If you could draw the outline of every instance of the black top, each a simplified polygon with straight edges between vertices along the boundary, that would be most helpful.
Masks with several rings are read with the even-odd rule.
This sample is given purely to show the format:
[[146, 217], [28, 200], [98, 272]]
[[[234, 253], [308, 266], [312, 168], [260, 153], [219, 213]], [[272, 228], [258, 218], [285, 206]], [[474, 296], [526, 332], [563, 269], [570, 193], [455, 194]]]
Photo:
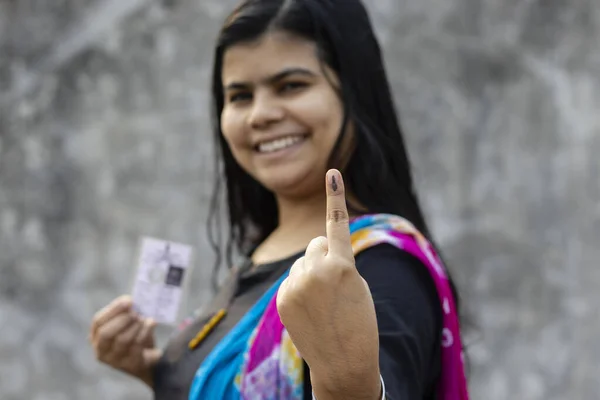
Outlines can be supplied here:
[[[375, 304], [379, 331], [380, 347], [380, 370], [386, 385], [387, 400], [435, 400], [435, 385], [440, 372], [441, 354], [442, 310], [434, 284], [429, 272], [419, 260], [408, 253], [387, 244], [381, 244], [363, 251], [356, 258], [356, 265], [359, 272], [369, 285]], [[197, 368], [212, 349], [235, 325], [248, 310], [262, 295], [302, 254], [298, 254], [284, 260], [257, 266], [242, 275], [232, 304], [226, 316], [197, 349], [187, 352], [174, 364], [160, 360], [155, 369], [154, 391], [156, 400], [187, 400], [190, 386]], [[305, 363], [305, 399], [313, 399], [308, 368]]]

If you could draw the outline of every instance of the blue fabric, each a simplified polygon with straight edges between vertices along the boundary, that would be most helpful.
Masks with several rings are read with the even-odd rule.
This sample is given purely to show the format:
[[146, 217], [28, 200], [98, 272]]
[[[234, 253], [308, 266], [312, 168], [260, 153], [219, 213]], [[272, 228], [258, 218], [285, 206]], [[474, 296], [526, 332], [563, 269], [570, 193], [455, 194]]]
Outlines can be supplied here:
[[260, 321], [263, 314], [269, 302], [276, 293], [283, 280], [288, 276], [289, 269], [257, 302], [236, 325], [214, 348], [205, 359], [196, 373], [189, 394], [189, 400], [206, 400], [210, 399], [229, 400], [240, 400], [239, 390], [234, 381], [242, 365], [251, 334]]

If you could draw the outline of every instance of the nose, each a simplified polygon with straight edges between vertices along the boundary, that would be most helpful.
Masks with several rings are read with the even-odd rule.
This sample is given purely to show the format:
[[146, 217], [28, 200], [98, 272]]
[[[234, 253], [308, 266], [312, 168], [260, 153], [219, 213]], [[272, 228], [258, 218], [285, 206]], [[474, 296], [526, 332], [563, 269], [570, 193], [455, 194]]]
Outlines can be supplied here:
[[248, 122], [251, 127], [258, 130], [267, 128], [274, 123], [282, 120], [285, 113], [280, 103], [272, 96], [266, 93], [255, 93], [253, 103], [249, 115]]

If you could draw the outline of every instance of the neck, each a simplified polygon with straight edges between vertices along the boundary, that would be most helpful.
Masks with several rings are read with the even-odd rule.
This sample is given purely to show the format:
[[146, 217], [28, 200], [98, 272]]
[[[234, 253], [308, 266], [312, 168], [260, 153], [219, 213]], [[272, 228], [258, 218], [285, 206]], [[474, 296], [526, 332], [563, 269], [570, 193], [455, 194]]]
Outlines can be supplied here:
[[282, 259], [305, 249], [309, 242], [316, 237], [326, 235], [326, 195], [324, 190], [312, 195], [299, 198], [276, 196], [278, 211], [279, 224], [266, 240], [261, 243], [252, 255], [253, 262], [258, 265]]
[[275, 231], [270, 234], [268, 238], [259, 245], [252, 255], [253, 262], [258, 265], [282, 259], [303, 250], [313, 238], [325, 235], [326, 231], [325, 219], [326, 213], [326, 198], [324, 194], [296, 199], [287, 197], [277, 196], [279, 223]]
[[323, 193], [317, 193], [309, 197], [299, 198], [290, 198], [279, 196], [277, 197], [279, 224], [277, 230], [282, 232], [291, 231], [295, 231], [298, 233], [314, 233], [313, 237], [324, 235], [325, 229], [326, 207], [326, 196], [323, 190]]

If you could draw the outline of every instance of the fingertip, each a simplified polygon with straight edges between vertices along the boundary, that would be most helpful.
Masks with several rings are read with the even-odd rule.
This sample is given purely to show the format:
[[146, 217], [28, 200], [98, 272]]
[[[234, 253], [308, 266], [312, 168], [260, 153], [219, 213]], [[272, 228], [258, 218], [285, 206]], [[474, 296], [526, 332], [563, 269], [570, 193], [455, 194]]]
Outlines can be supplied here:
[[114, 306], [117, 310], [121, 310], [123, 311], [127, 310], [131, 308], [133, 304], [131, 297], [127, 296], [122, 296], [117, 299], [115, 306], [114, 304]]
[[134, 321], [137, 322], [143, 322], [143, 317], [139, 315], [139, 314], [134, 311], [136, 310], [130, 310], [129, 313], [130, 318]]
[[342, 176], [340, 172], [336, 169], [329, 169], [326, 175], [327, 188], [327, 192], [332, 195], [336, 195], [344, 192], [344, 185]]

